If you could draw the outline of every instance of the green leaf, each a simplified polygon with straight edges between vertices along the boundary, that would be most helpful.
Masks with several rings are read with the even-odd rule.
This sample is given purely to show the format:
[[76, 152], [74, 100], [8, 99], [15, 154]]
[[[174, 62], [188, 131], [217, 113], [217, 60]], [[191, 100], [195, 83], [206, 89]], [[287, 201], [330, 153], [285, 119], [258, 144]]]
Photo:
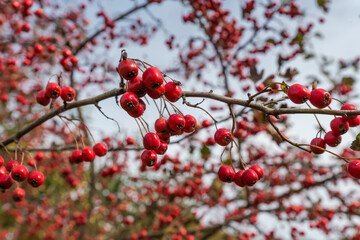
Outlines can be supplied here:
[[354, 78], [350, 77], [343, 77], [341, 82], [346, 85], [348, 85], [352, 86], [354, 84], [355, 80]]
[[234, 160], [230, 159], [226, 159], [226, 160], [222, 162], [226, 165], [230, 165], [230, 167], [232, 163], [235, 162]]
[[350, 147], [352, 150], [356, 151], [360, 151], [360, 132], [356, 137], [356, 138], [352, 143]]
[[202, 158], [206, 159], [207, 158], [210, 156], [211, 152], [211, 150], [205, 145], [203, 145], [202, 149], [201, 147], [201, 152]]
[[323, 37], [323, 35], [321, 33], [317, 32], [315, 33], [315, 37], [322, 39]]
[[317, 0], [317, 3], [319, 7], [323, 9], [324, 12], [327, 12], [328, 10], [328, 6], [327, 6], [330, 2], [330, 0]]
[[314, 54], [313, 54], [309, 53], [311, 54], [307, 54], [303, 57], [306, 59], [310, 59], [314, 57]]

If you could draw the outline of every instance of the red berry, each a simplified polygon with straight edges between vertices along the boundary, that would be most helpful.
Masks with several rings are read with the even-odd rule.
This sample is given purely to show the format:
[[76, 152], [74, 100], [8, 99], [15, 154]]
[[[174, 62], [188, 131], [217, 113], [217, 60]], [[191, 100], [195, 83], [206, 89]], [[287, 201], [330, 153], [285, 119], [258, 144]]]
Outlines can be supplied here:
[[183, 129], [185, 126], [185, 118], [182, 116], [178, 114], [173, 114], [169, 116], [168, 123], [170, 130], [177, 131]]
[[23, 3], [23, 4], [26, 9], [30, 8], [33, 4], [33, 0], [24, 0]]
[[36, 96], [36, 99], [39, 104], [45, 106], [49, 104], [50, 103], [50, 99], [47, 95], [45, 90], [42, 90], [38, 92]]
[[67, 48], [65, 48], [62, 53], [63, 57], [66, 58], [71, 56], [72, 54], [71, 50]]
[[10, 160], [6, 165], [6, 169], [8, 172], [12, 172], [11, 171], [15, 165], [16, 166], [20, 164], [18, 162], [14, 160]]
[[88, 162], [92, 161], [92, 159], [93, 161], [96, 155], [94, 150], [90, 147], [85, 147], [84, 149], [83, 147], [82, 154], [82, 160]]
[[21, 6], [20, 2], [16, 1], [12, 1], [11, 3], [12, 7], [16, 10], [18, 10]]
[[342, 138], [341, 136], [334, 133], [334, 131], [330, 131], [326, 133], [324, 137], [324, 140], [326, 144], [332, 147], [334, 147], [338, 146], [341, 142]]
[[[356, 106], [353, 104], [352, 104], [346, 103], [348, 104], [344, 104], [341, 108], [341, 110], [358, 110]], [[353, 116], [344, 116], [343, 118], [347, 120], [354, 119], [356, 118], [356, 115], [351, 115]]]
[[188, 114], [184, 116], [185, 121], [185, 125], [183, 129], [184, 132], [189, 133], [195, 131], [196, 127], [197, 121], [193, 116]]
[[[326, 149], [326, 145], [325, 141], [321, 138], [315, 138], [311, 141], [310, 145], [317, 146], [321, 148]], [[314, 153], [317, 154], [321, 154], [325, 151], [324, 150], [314, 147], [310, 146], [310, 150]]]
[[29, 32], [31, 30], [31, 26], [27, 23], [25, 23], [21, 26], [21, 30], [24, 32]]
[[226, 182], [232, 182], [234, 180], [235, 172], [233, 168], [233, 167], [227, 165], [223, 165], [219, 168], [218, 172], [218, 176], [221, 181]]
[[69, 102], [73, 100], [74, 99], [76, 94], [75, 90], [71, 87], [70, 86], [66, 86], [62, 88], [61, 93], [61, 97], [63, 101], [69, 101]]
[[128, 113], [128, 114], [134, 118], [137, 118], [141, 116], [144, 112], [146, 108], [146, 106], [143, 100], [141, 99], [139, 99], [139, 103], [138, 107], [132, 110], [126, 112]]
[[211, 122], [207, 119], [206, 119], [202, 121], [202, 127], [206, 128], [207, 127], [211, 126]]
[[13, 184], [13, 180], [9, 175], [5, 174], [6, 175], [1, 175], [0, 178], [0, 188], [6, 190], [4, 189], [9, 189], [12, 185]]
[[0, 154], [0, 167], [3, 166], [4, 162], [4, 160], [2, 156]]
[[17, 201], [21, 201], [23, 200], [25, 196], [25, 192], [24, 189], [18, 187], [18, 188], [15, 189], [12, 196], [13, 200], [19, 202]]
[[168, 122], [167, 119], [163, 118], [158, 118], [155, 122], [155, 129], [158, 134], [158, 132], [163, 133], [168, 133], [170, 129], [169, 128]]
[[163, 86], [163, 77], [162, 73], [158, 69], [154, 67], [149, 67], [151, 68], [146, 69], [142, 76], [144, 83], [145, 87], [148, 89], [154, 89], [159, 88], [162, 84]]
[[326, 90], [319, 88], [311, 91], [310, 97], [309, 100], [313, 106], [317, 107], [318, 108], [324, 108], [328, 106], [331, 102], [332, 100], [331, 96]]
[[149, 97], [151, 97], [153, 99], [157, 99], [159, 98], [164, 94], [165, 90], [165, 86], [166, 85], [162, 84], [160, 86], [155, 89], [151, 89], [147, 88], [147, 90], [146, 90]]
[[342, 117], [336, 117], [330, 122], [330, 126], [335, 135], [340, 135], [344, 134], [348, 131], [349, 127], [349, 123]]
[[165, 153], [167, 150], [168, 146], [167, 142], [166, 142], [162, 140], [160, 140], [160, 146], [156, 149], [155, 150], [156, 153], [160, 155], [166, 154]]
[[242, 180], [242, 176], [245, 171], [244, 170], [240, 170], [235, 174], [234, 179], [235, 184], [241, 187], [244, 187], [245, 185]]
[[4, 166], [0, 166], [0, 176], [5, 175], [7, 175], [7, 171], [5, 167]]
[[72, 154], [70, 158], [70, 163], [79, 163], [83, 161], [82, 156], [82, 150], [76, 149], [78, 150], [75, 150]]
[[73, 66], [76, 66], [78, 62], [78, 58], [75, 56], [71, 56], [70, 58], [70, 62], [71, 62]]
[[225, 146], [229, 144], [232, 140], [232, 135], [230, 131], [230, 130], [224, 128], [220, 128], [215, 132], [214, 137], [216, 143], [222, 146]]
[[123, 94], [120, 99], [120, 104], [122, 108], [126, 111], [131, 111], [137, 108], [139, 104], [139, 99], [137, 95], [135, 93], [131, 92], [127, 92]]
[[241, 177], [242, 180], [245, 185], [249, 186], [253, 186], [259, 179], [259, 177], [257, 173], [252, 169], [248, 169], [246, 170], [245, 170]]
[[31, 186], [36, 187], [38, 187], [43, 184], [44, 180], [44, 176], [42, 172], [36, 171], [34, 171], [30, 173], [28, 177], [28, 182]]
[[159, 136], [160, 140], [162, 140], [166, 142], [167, 143], [171, 142], [170, 141], [170, 132], [166, 133], [157, 132], [156, 134]]
[[16, 181], [21, 182], [25, 180], [28, 175], [28, 169], [23, 165], [18, 165], [14, 166], [11, 172], [11, 177]]
[[94, 151], [96, 155], [102, 157], [100, 156], [105, 156], [108, 150], [107, 146], [103, 143], [99, 142], [100, 143], [96, 143], [93, 148]]
[[352, 160], [348, 165], [348, 169], [347, 169], [349, 174], [353, 177], [359, 179], [360, 179], [360, 160]]
[[55, 99], [61, 95], [61, 90], [60, 86], [56, 83], [51, 82], [49, 83], [48, 83], [45, 92], [46, 90], [46, 95], [50, 98]]
[[157, 155], [155, 151], [151, 150], [144, 150], [144, 151], [141, 155], [141, 159], [144, 165], [149, 166], [154, 166], [157, 162]]
[[306, 102], [310, 97], [310, 92], [307, 88], [300, 84], [292, 84], [288, 89], [288, 96], [291, 101], [297, 104], [301, 104]]
[[253, 165], [249, 168], [253, 170], [257, 173], [259, 179], [260, 179], [262, 178], [264, 174], [263, 170], [260, 166], [256, 165]]
[[168, 82], [165, 86], [165, 92], [164, 94], [167, 99], [171, 102], [175, 102], [180, 98], [182, 94], [182, 90], [181, 87], [173, 82]]
[[360, 125], [360, 115], [358, 115], [353, 119], [349, 119], [348, 122], [350, 127], [354, 127]]
[[36, 45], [35, 43], [34, 50], [35, 52], [40, 53], [44, 50], [43, 46], [41, 44], [37, 43]]
[[41, 161], [45, 159], [45, 157], [44, 152], [40, 151], [37, 151], [35, 155], [35, 159], [39, 161]]
[[143, 141], [144, 148], [148, 150], [154, 150], [158, 148], [159, 148], [160, 144], [160, 139], [158, 135], [155, 133], [151, 132], [149, 133], [148, 133], [144, 136]]
[[42, 18], [44, 16], [43, 9], [42, 8], [38, 8], [34, 13], [37, 17]]
[[127, 80], [133, 80], [138, 74], [138, 66], [134, 60], [129, 59], [125, 59], [125, 60], [119, 62], [118, 69], [119, 72], [122, 77]]
[[138, 76], [133, 79], [134, 80], [127, 81], [127, 87], [129, 92], [131, 92], [135, 93], [138, 97], [142, 97], [146, 95], [146, 88], [143, 82], [142, 77]]

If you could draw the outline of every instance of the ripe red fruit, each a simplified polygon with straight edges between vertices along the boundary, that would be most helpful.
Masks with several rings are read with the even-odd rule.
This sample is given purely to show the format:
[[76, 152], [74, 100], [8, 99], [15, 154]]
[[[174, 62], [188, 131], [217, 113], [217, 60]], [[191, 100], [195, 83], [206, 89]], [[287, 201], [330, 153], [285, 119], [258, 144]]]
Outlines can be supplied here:
[[73, 66], [76, 66], [78, 62], [78, 58], [75, 56], [71, 56], [70, 58], [70, 62], [71, 62]]
[[182, 94], [182, 90], [181, 87], [173, 82], [168, 82], [165, 86], [165, 92], [164, 94], [167, 99], [171, 102], [175, 102], [180, 98]]
[[46, 106], [50, 103], [50, 99], [47, 95], [45, 90], [42, 90], [38, 92], [36, 96], [36, 98], [37, 102], [41, 105]]
[[61, 93], [61, 97], [63, 101], [72, 101], [75, 97], [76, 93], [74, 89], [73, 88], [69, 86], [66, 86], [62, 88]]
[[163, 86], [163, 77], [162, 73], [158, 69], [154, 67], [149, 67], [151, 68], [146, 69], [143, 74], [142, 76], [144, 84], [147, 89], [154, 89], [159, 88], [162, 84]]
[[189, 114], [184, 116], [185, 121], [185, 125], [183, 129], [184, 132], [189, 133], [195, 131], [197, 122], [196, 118], [191, 115], [190, 116]]
[[40, 151], [37, 151], [35, 155], [35, 159], [39, 161], [41, 161], [45, 159], [45, 157], [44, 152]]
[[21, 182], [25, 180], [28, 175], [28, 169], [23, 165], [18, 165], [14, 166], [11, 172], [11, 177], [16, 181]]
[[70, 158], [70, 163], [79, 163], [83, 161], [82, 156], [82, 150], [76, 149], [78, 150], [75, 150], [72, 154]]
[[158, 148], [159, 148], [160, 144], [160, 139], [158, 135], [155, 133], [151, 132], [149, 133], [148, 133], [144, 136], [143, 141], [144, 148], [148, 150], [154, 150]]
[[257, 173], [252, 169], [248, 169], [246, 170], [245, 170], [241, 177], [242, 180], [245, 185], [249, 186], [253, 186], [259, 179], [259, 177]]
[[244, 187], [245, 185], [242, 180], [242, 176], [245, 171], [244, 170], [240, 170], [235, 174], [234, 179], [235, 184], [241, 187]]
[[359, 179], [360, 179], [360, 160], [352, 160], [348, 165], [348, 169], [347, 169], [349, 174], [353, 177]]
[[[347, 104], [344, 104], [341, 108], [341, 110], [358, 110], [356, 106], [353, 104], [345, 103]], [[343, 118], [347, 120], [354, 119], [356, 118], [356, 115], [351, 115], [353, 116], [344, 116]]]
[[260, 166], [256, 165], [253, 165], [249, 168], [253, 170], [257, 173], [259, 179], [260, 179], [262, 178], [264, 174], [263, 170]]
[[229, 144], [232, 140], [232, 135], [230, 131], [230, 130], [224, 128], [220, 128], [215, 132], [214, 137], [216, 143], [222, 146], [225, 146]]
[[5, 175], [7, 175], [7, 171], [5, 167], [4, 166], [0, 166], [0, 176]]
[[218, 172], [218, 176], [221, 181], [226, 182], [232, 182], [234, 180], [235, 172], [233, 168], [233, 167], [227, 165], [223, 165], [219, 168]]
[[144, 165], [149, 166], [154, 166], [157, 162], [157, 155], [155, 151], [151, 150], [144, 150], [144, 151], [141, 155], [141, 159]]
[[185, 126], [185, 118], [182, 116], [178, 114], [173, 114], [169, 116], [168, 123], [170, 130], [177, 131], [183, 129]]
[[334, 131], [330, 131], [326, 133], [324, 137], [324, 140], [326, 144], [332, 147], [334, 147], [338, 146], [341, 142], [342, 138], [341, 136], [334, 133]]
[[60, 86], [57, 83], [51, 82], [47, 84], [46, 88], [45, 92], [46, 90], [46, 95], [50, 98], [55, 99], [61, 95], [61, 90]]
[[139, 99], [137, 95], [135, 93], [131, 92], [127, 92], [123, 94], [120, 99], [120, 104], [122, 108], [126, 111], [131, 111], [135, 109], [139, 106]]
[[332, 130], [336, 135], [340, 135], [344, 134], [348, 131], [349, 127], [349, 124], [344, 118], [340, 117], [336, 117], [330, 122], [330, 126]]
[[62, 53], [63, 57], [66, 58], [71, 56], [72, 54], [71, 50], [67, 48], [65, 48]]
[[156, 149], [155, 150], [156, 153], [160, 155], [161, 155], [165, 154], [166, 150], [167, 152], [168, 146], [167, 142], [166, 142], [162, 140], [160, 140], [160, 146]]
[[8, 172], [12, 172], [11, 171], [15, 165], [16, 166], [20, 164], [18, 162], [14, 160], [10, 160], [6, 165], [6, 169]]
[[13, 180], [9, 175], [5, 174], [6, 175], [1, 175], [0, 178], [0, 189], [8, 189], [12, 186], [13, 182]]
[[211, 126], [211, 122], [207, 119], [206, 119], [202, 121], [202, 127], [206, 128], [207, 127]]
[[23, 3], [23, 4], [26, 9], [30, 8], [33, 4], [33, 0], [24, 0]]
[[3, 166], [4, 162], [4, 160], [2, 156], [0, 154], [0, 167]]
[[27, 23], [25, 23], [21, 26], [21, 30], [24, 32], [29, 32], [31, 30], [31, 26]]
[[292, 84], [288, 89], [288, 96], [291, 101], [297, 104], [301, 104], [306, 102], [310, 97], [310, 92], [307, 88], [300, 84]]
[[82, 160], [88, 162], [92, 161], [92, 159], [93, 161], [96, 155], [94, 150], [90, 147], [85, 147], [84, 149], [83, 147], [82, 154]]
[[131, 92], [135, 93], [138, 97], [142, 97], [146, 95], [146, 88], [143, 82], [143, 81], [142, 77], [138, 76], [136, 76], [133, 80], [127, 81], [127, 87], [129, 92]]
[[102, 157], [100, 156], [105, 156], [108, 150], [107, 146], [103, 143], [99, 142], [100, 143], [96, 143], [93, 148], [94, 151], [96, 155]]
[[147, 88], [147, 90], [146, 90], [149, 97], [151, 97], [153, 99], [157, 99], [159, 98], [164, 94], [165, 90], [165, 86], [166, 85], [162, 84], [160, 86], [155, 89], [151, 89]]
[[123, 78], [127, 80], [131, 80], [135, 78], [138, 74], [138, 66], [134, 60], [129, 59], [125, 59], [125, 60], [119, 62], [118, 66], [118, 70], [120, 74]]
[[[310, 145], [312, 145], [320, 147], [324, 149], [326, 149], [326, 145], [325, 141], [321, 138], [315, 138], [311, 141]], [[314, 153], [317, 154], [321, 154], [325, 151], [324, 150], [314, 147], [310, 146], [310, 150]]]
[[34, 50], [35, 52], [40, 53], [44, 50], [43, 46], [41, 44], [37, 43], [36, 45], [35, 43]]
[[38, 8], [34, 13], [37, 17], [42, 18], [44, 16], [43, 9], [42, 8]]
[[138, 107], [132, 110], [126, 112], [128, 113], [128, 114], [134, 118], [137, 118], [141, 116], [144, 112], [146, 108], [146, 105], [142, 99], [139, 99], [139, 103]]
[[158, 118], [155, 122], [155, 128], [156, 132], [164, 133], [168, 133], [170, 129], [169, 128], [168, 122], [167, 119], [163, 118]]
[[14, 201], [18, 202], [23, 200], [25, 196], [25, 192], [24, 189], [18, 187], [18, 188], [15, 189], [13, 193], [12, 197]]
[[162, 140], [166, 142], [167, 143], [171, 142], [170, 141], [170, 132], [166, 133], [157, 132], [156, 134], [159, 136], [160, 140]]
[[12, 1], [11, 4], [14, 9], [17, 10], [21, 7], [21, 5], [19, 1]]
[[353, 119], [349, 119], [348, 122], [350, 127], [354, 127], [360, 125], [360, 115], [358, 115]]
[[331, 102], [332, 100], [331, 96], [326, 90], [319, 88], [311, 91], [310, 97], [309, 100], [313, 106], [317, 107], [318, 108], [324, 108], [328, 106]]
[[31, 186], [36, 187], [38, 187], [43, 184], [43, 183], [45, 179], [43, 173], [38, 171], [34, 171], [30, 173], [28, 177], [28, 182]]

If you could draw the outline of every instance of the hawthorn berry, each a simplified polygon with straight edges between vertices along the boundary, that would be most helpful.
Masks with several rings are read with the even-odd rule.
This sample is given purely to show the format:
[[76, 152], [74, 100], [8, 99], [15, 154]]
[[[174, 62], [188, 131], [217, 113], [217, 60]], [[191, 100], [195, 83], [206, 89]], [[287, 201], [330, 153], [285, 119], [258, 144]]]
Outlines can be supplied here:
[[13, 182], [13, 180], [9, 175], [5, 174], [6, 175], [1, 175], [0, 178], [0, 188], [4, 190], [7, 189], [8, 189], [12, 186]]
[[157, 162], [157, 155], [155, 151], [151, 150], [144, 150], [142, 154], [141, 155], [141, 159], [144, 165], [149, 166], [149, 167], [154, 166]]
[[167, 99], [171, 102], [175, 102], [180, 98], [182, 94], [182, 90], [178, 83], [177, 84], [173, 82], [168, 82], [165, 86], [165, 92], [164, 94]]
[[92, 159], [93, 161], [96, 155], [94, 150], [92, 149], [94, 148], [89, 147], [85, 147], [84, 149], [83, 147], [82, 154], [82, 160], [88, 162], [92, 161]]
[[18, 162], [14, 160], [10, 160], [6, 165], [6, 169], [8, 172], [12, 172], [11, 171], [15, 165], [16, 166], [20, 164]]
[[160, 146], [156, 149], [155, 150], [156, 153], [160, 155], [166, 154], [165, 153], [167, 150], [168, 146], [167, 142], [164, 142], [166, 141], [160, 139]]
[[348, 131], [349, 127], [349, 123], [342, 117], [336, 117], [330, 122], [330, 126], [332, 130], [335, 134], [340, 135], [344, 134]]
[[124, 79], [129, 80], [133, 80], [138, 74], [138, 66], [134, 60], [129, 59], [125, 59], [125, 60], [119, 62], [118, 66], [118, 70], [120, 74]]
[[[353, 104], [345, 103], [347, 104], [344, 104], [341, 108], [341, 110], [358, 110], [356, 106]], [[344, 116], [343, 118], [346, 120], [355, 119], [357, 115], [354, 115], [350, 116]]]
[[140, 117], [144, 112], [146, 108], [146, 106], [143, 100], [141, 99], [139, 99], [139, 103], [138, 107], [132, 110], [126, 112], [131, 116], [131, 117], [136, 118]]
[[7, 173], [7, 171], [5, 167], [4, 166], [0, 166], [0, 176], [8, 174]]
[[[159, 69], [158, 69], [154, 67], [149, 67], [151, 68], [146, 69], [143, 74], [142, 76], [144, 84], [147, 89], [156, 89], [163, 85], [163, 76]], [[164, 89], [165, 91], [165, 87], [164, 85]]]
[[318, 108], [324, 108], [328, 106], [331, 102], [332, 100], [331, 96], [326, 90], [319, 88], [311, 91], [309, 100], [313, 106], [317, 107]]
[[71, 87], [70, 86], [66, 86], [62, 88], [61, 93], [61, 97], [63, 101], [69, 101], [69, 102], [73, 100], [74, 99], [76, 94], [75, 90]]
[[159, 148], [160, 144], [160, 139], [159, 137], [156, 133], [150, 132], [144, 136], [143, 141], [144, 148], [148, 150], [154, 150], [158, 148]]
[[25, 180], [29, 173], [28, 174], [28, 169], [23, 165], [17, 165], [15, 166], [14, 166], [11, 172], [11, 177], [16, 181], [21, 182]]
[[155, 133], [159, 136], [160, 140], [162, 140], [166, 142], [167, 143], [171, 142], [170, 141], [170, 136], [171, 136], [170, 132], [164, 133], [159, 132]]
[[233, 167], [227, 165], [223, 165], [219, 168], [218, 172], [218, 176], [221, 181], [226, 182], [232, 182], [234, 180], [235, 172], [233, 168]]
[[235, 174], [234, 179], [235, 184], [241, 187], [244, 187], [245, 185], [242, 180], [242, 176], [245, 171], [244, 170], [240, 170]]
[[25, 190], [21, 188], [19, 188], [19, 187], [15, 189], [13, 193], [12, 197], [14, 201], [18, 202], [23, 200], [25, 196]]
[[326, 133], [324, 137], [324, 140], [326, 144], [332, 147], [336, 147], [337, 146], [341, 143], [342, 137], [334, 132], [335, 131], [330, 131]]
[[44, 152], [40, 151], [37, 151], [35, 155], [35, 159], [38, 161], [41, 161], [45, 159], [45, 155]]
[[50, 97], [48, 97], [45, 90], [42, 90], [38, 92], [36, 96], [36, 100], [40, 105], [47, 106], [50, 102], [51, 98], [50, 100]]
[[28, 182], [31, 186], [36, 187], [38, 187], [43, 184], [43, 183], [45, 179], [43, 173], [38, 171], [32, 171], [34, 172], [30, 172], [30, 174], [28, 176]]
[[253, 165], [249, 168], [253, 170], [257, 173], [259, 179], [260, 179], [262, 178], [264, 174], [263, 170], [260, 166], [256, 165]]
[[196, 118], [191, 115], [188, 114], [184, 116], [185, 121], [185, 125], [183, 129], [184, 132], [189, 133], [195, 131], [197, 122]]
[[96, 143], [93, 148], [94, 151], [96, 155], [102, 157], [100, 156], [105, 156], [108, 150], [107, 146], [103, 143], [99, 142], [100, 143]]
[[[327, 149], [326, 148], [326, 144], [325, 141], [321, 138], [314, 138], [310, 143], [310, 145], [314, 145], [309, 147], [311, 148], [310, 149], [313, 153], [317, 154], [321, 154], [325, 151], [323, 150], [322, 149]], [[319, 148], [313, 147], [313, 146], [321, 147]], [[320, 148], [321, 148], [322, 148], [321, 150]]]
[[65, 48], [62, 53], [62, 54], [64, 58], [70, 57], [72, 55], [72, 51], [70, 49], [66, 48]]
[[57, 83], [51, 82], [47, 84], [46, 88], [45, 92], [46, 90], [46, 95], [50, 98], [55, 99], [61, 95], [61, 90], [60, 86]]
[[131, 111], [135, 109], [139, 106], [139, 99], [137, 95], [135, 93], [131, 92], [127, 92], [123, 94], [120, 99], [120, 104], [122, 108], [126, 111]]
[[2, 156], [0, 154], [0, 167], [4, 165], [4, 160]]
[[178, 114], [172, 114], [169, 116], [168, 123], [170, 130], [176, 131], [179, 130], [183, 129], [185, 126], [185, 118], [182, 116]]
[[42, 45], [38, 43], [36, 45], [35, 43], [34, 50], [36, 53], [41, 53], [44, 49]]
[[127, 87], [129, 92], [131, 92], [135, 93], [138, 97], [142, 97], [146, 95], [146, 88], [143, 82], [142, 77], [138, 76], [136, 76], [133, 80], [127, 81]]
[[351, 176], [355, 178], [360, 179], [360, 160], [352, 160], [348, 165], [348, 169], [347, 167], [348, 172]]
[[155, 125], [154, 126], [157, 133], [159, 132], [162, 133], [168, 133], [170, 129], [169, 128], [167, 119], [163, 118], [159, 118], [155, 121]]
[[246, 186], [252, 186], [259, 180], [259, 176], [258, 176], [257, 172], [252, 169], [249, 169], [245, 170], [241, 177], [241, 178], [243, 182]]
[[151, 89], [147, 88], [147, 90], [146, 90], [149, 97], [151, 97], [153, 99], [157, 99], [159, 98], [164, 94], [165, 90], [165, 86], [166, 85], [162, 84], [160, 86], [155, 89]]
[[82, 154], [82, 150], [76, 149], [78, 150], [74, 150], [74, 151], [70, 157], [70, 163], [79, 163], [83, 161]]
[[301, 104], [306, 102], [310, 97], [310, 91], [304, 86], [300, 84], [294, 84], [289, 87], [287, 92], [289, 99], [293, 102], [297, 104]]
[[225, 146], [229, 144], [232, 140], [232, 135], [230, 131], [230, 130], [224, 128], [220, 128], [215, 132], [214, 137], [216, 143], [222, 146]]
[[360, 125], [360, 115], [358, 115], [353, 119], [349, 119], [347, 120], [349, 124], [350, 127], [354, 127]]

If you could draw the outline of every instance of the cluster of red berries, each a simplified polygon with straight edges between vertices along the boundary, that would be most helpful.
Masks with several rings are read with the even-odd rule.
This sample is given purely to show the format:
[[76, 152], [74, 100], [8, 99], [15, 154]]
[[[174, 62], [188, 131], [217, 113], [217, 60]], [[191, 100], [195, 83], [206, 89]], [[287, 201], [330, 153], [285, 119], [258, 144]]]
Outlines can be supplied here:
[[[26, 177], [29, 184], [34, 187], [38, 187], [43, 184], [44, 180], [44, 176], [42, 172], [36, 171], [31, 171], [29, 174], [28, 168], [23, 165], [19, 164], [16, 160], [10, 160], [4, 168], [4, 160], [0, 155], [0, 189], [3, 191], [10, 188], [13, 184], [14, 180], [18, 182], [22, 182], [26, 180]], [[23, 188], [17, 187], [13, 193], [13, 199], [16, 201], [20, 201], [25, 197], [25, 192]]]
[[82, 150], [78, 149], [74, 151], [73, 152], [69, 157], [69, 162], [72, 164], [78, 164], [82, 162], [90, 162], [94, 160], [95, 158], [95, 156], [105, 156], [108, 150], [107, 146], [103, 143], [96, 143], [93, 148], [89, 147], [84, 147]]
[[72, 87], [68, 86], [66, 86], [62, 88], [58, 84], [53, 82], [49, 82], [44, 90], [39, 91], [36, 96], [36, 99], [38, 103], [44, 106], [46, 106], [49, 104], [51, 99], [55, 99], [59, 97], [60, 96], [61, 97], [63, 101], [68, 102], [72, 101], [75, 97], [76, 92], [75, 91]]
[[236, 185], [241, 186], [239, 187], [249, 186], [253, 186], [258, 180], [262, 178], [264, 174], [263, 170], [260, 166], [256, 165], [252, 165], [251, 167], [246, 170], [240, 170], [235, 173], [235, 171], [233, 167], [228, 165], [223, 165], [219, 168], [218, 172], [218, 176], [221, 181], [229, 183], [234, 181]]

